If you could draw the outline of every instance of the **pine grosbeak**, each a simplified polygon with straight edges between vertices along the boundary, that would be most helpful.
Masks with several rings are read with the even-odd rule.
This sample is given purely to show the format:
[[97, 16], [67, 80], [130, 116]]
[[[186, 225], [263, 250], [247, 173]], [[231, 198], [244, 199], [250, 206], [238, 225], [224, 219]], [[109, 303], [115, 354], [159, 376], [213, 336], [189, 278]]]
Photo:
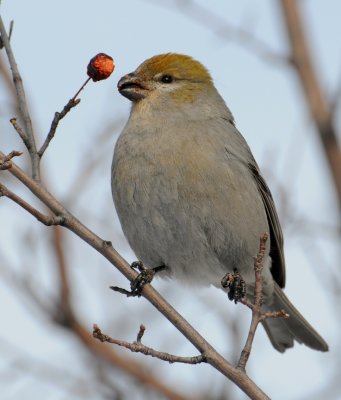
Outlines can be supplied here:
[[133, 102], [130, 117], [116, 144], [112, 167], [112, 188], [113, 198], [124, 233], [138, 258], [150, 267], [166, 266], [160, 275], [174, 277], [189, 284], [221, 286], [221, 279], [228, 272], [238, 271], [245, 282], [247, 296], [252, 299], [255, 282], [254, 269], [254, 258], [258, 251], [260, 237], [265, 231], [270, 233], [263, 272], [263, 311], [278, 311], [283, 309], [291, 316], [287, 319], [268, 319], [262, 322], [273, 346], [281, 353], [293, 346], [295, 340], [317, 350], [328, 351], [328, 345], [295, 308], [281, 289], [285, 286], [285, 269], [282, 233], [272, 195], [246, 142], [235, 126], [233, 116], [214, 86], [210, 75], [204, 66], [188, 56], [169, 53], [153, 57], [145, 61], [133, 72], [122, 77], [118, 84], [119, 92]]

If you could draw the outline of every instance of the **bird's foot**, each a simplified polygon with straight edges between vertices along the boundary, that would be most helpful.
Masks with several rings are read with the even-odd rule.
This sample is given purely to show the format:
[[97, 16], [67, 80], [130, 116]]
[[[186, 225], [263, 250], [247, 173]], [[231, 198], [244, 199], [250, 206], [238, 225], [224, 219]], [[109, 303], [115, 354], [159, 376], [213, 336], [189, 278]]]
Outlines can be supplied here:
[[129, 291], [125, 289], [119, 287], [113, 286], [109, 287], [113, 290], [126, 295], [128, 297], [140, 297], [142, 293], [143, 287], [147, 284], [151, 283], [156, 273], [160, 272], [167, 267], [164, 265], [152, 268], [145, 268], [142, 261], [136, 261], [131, 264], [131, 269], [137, 269], [140, 273], [135, 279], [131, 281], [130, 286], [131, 290]]
[[222, 278], [221, 283], [222, 287], [228, 291], [228, 296], [229, 300], [234, 301], [236, 305], [236, 303], [245, 296], [246, 292], [246, 287], [245, 282], [236, 268], [233, 273], [228, 273]]

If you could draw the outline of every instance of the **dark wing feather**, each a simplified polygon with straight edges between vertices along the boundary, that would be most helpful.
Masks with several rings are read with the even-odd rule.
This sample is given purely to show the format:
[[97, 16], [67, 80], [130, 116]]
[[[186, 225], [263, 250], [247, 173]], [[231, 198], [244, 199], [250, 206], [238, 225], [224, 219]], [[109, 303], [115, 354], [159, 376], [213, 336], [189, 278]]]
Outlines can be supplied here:
[[248, 166], [257, 184], [258, 189], [263, 201], [267, 216], [270, 229], [270, 239], [271, 243], [270, 250], [270, 255], [272, 259], [272, 267], [271, 272], [274, 279], [282, 289], [285, 285], [285, 264], [283, 246], [283, 236], [282, 231], [275, 206], [271, 193], [256, 164], [249, 163]]

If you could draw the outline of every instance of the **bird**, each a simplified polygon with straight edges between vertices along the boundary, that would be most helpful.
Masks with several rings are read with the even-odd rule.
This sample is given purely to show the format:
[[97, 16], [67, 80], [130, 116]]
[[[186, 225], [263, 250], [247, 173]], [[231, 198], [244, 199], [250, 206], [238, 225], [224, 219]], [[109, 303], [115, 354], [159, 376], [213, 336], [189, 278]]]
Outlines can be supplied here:
[[221, 280], [228, 273], [237, 273], [245, 284], [245, 294], [248, 299], [254, 299], [255, 276], [254, 271], [254, 260], [259, 248], [259, 239], [263, 233], [268, 232], [269, 236], [263, 263], [262, 312], [284, 310], [290, 318], [267, 318], [262, 324], [274, 348], [280, 352], [292, 347], [296, 341], [321, 352], [328, 351], [328, 345], [288, 299], [283, 290], [286, 281], [282, 231], [273, 198], [247, 143], [237, 128], [233, 115], [214, 85], [212, 77], [205, 66], [188, 55], [173, 53], [165, 53], [148, 58], [134, 72], [124, 75], [118, 82], [118, 92], [132, 103], [128, 120], [115, 145], [111, 174], [112, 195], [123, 232], [139, 260], [163, 278], [174, 278], [186, 285], [201, 287], [211, 285], [222, 289]]

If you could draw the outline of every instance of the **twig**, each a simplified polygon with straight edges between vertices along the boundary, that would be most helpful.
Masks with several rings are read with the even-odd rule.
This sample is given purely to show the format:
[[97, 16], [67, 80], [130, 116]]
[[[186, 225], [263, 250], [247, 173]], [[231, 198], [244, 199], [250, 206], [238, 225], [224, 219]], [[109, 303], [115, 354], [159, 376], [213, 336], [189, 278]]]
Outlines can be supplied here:
[[63, 232], [59, 226], [53, 227], [53, 242], [54, 250], [57, 260], [58, 273], [60, 280], [60, 286], [58, 304], [54, 320], [58, 323], [65, 327], [75, 334], [77, 338], [81, 340], [83, 344], [92, 354], [108, 360], [113, 365], [148, 387], [162, 396], [171, 400], [189, 400], [180, 394], [156, 377], [149, 373], [144, 371], [142, 367], [137, 361], [131, 360], [127, 360], [123, 357], [120, 357], [114, 350], [107, 348], [105, 350], [105, 358], [103, 352], [103, 345], [100, 350], [99, 346], [94, 346], [94, 341], [92, 337], [81, 324], [77, 320], [75, 311], [70, 300], [70, 287], [68, 275], [68, 267], [66, 258], [64, 253], [63, 238]]
[[24, 122], [26, 136], [29, 143], [29, 147], [27, 147], [30, 155], [32, 167], [32, 176], [35, 181], [40, 181], [40, 174], [39, 165], [40, 159], [37, 153], [33, 129], [32, 124], [27, 105], [26, 97], [21, 76], [20, 75], [12, 49], [1, 16], [0, 17], [0, 33], [4, 47], [5, 47], [9, 62], [11, 67], [14, 85], [16, 89], [16, 93], [18, 101], [19, 109]]
[[268, 238], [268, 234], [264, 233], [260, 240], [259, 251], [255, 259], [254, 265], [255, 277], [254, 302], [253, 303], [245, 298], [240, 301], [252, 310], [252, 318], [247, 339], [238, 362], [237, 368], [245, 372], [245, 367], [251, 352], [252, 345], [256, 330], [258, 325], [260, 321], [260, 315], [261, 313], [260, 308], [262, 300], [262, 277], [261, 273], [263, 268], [263, 260], [265, 253], [266, 247], [266, 243]]
[[269, 311], [265, 313], [260, 316], [260, 321], [262, 321], [268, 318], [285, 318], [283, 319], [289, 318], [289, 314], [283, 310], [279, 310], [281, 311]]
[[[64, 221], [63, 217], [57, 216], [49, 216], [45, 215], [33, 207], [28, 203], [11, 191], [4, 185], [0, 183], [0, 197], [4, 196], [10, 199], [23, 208], [36, 218], [42, 223], [47, 226], [56, 225], [61, 225]], [[4, 159], [0, 160], [0, 164], [4, 161], [2, 160]]]
[[[10, 24], [8, 38], [9, 42], [10, 40], [12, 35], [14, 23], [13, 20], [10, 22]], [[0, 36], [0, 51], [4, 46], [4, 44], [2, 40], [1, 35]], [[0, 4], [1, 6], [1, 2], [0, 0]]]
[[159, 378], [150, 373], [146, 372], [142, 364], [134, 360], [121, 356], [108, 346], [103, 346], [98, 342], [93, 340], [93, 338], [86, 328], [77, 321], [77, 317], [69, 299], [69, 285], [67, 273], [67, 262], [63, 253], [63, 245], [60, 239], [61, 228], [57, 227], [53, 227], [54, 237], [54, 247], [58, 265], [60, 280], [60, 294], [59, 299], [50, 298], [50, 293], [46, 293], [40, 289], [37, 292], [37, 286], [28, 276], [15, 273], [13, 268], [8, 267], [9, 262], [3, 259], [4, 254], [1, 254], [0, 273], [11, 285], [16, 285], [20, 295], [25, 295], [25, 304], [30, 305], [31, 301], [39, 309], [45, 313], [49, 319], [52, 314], [53, 321], [67, 329], [78, 338], [87, 350], [94, 356], [104, 361], [105, 369], [109, 365], [119, 369], [123, 372], [129, 375], [143, 385], [159, 394], [161, 397], [170, 400], [190, 400], [180, 393], [174, 388], [170, 387]]
[[254, 301], [253, 303], [245, 297], [239, 301], [248, 307], [252, 310], [252, 318], [246, 342], [238, 362], [237, 368], [244, 371], [251, 352], [253, 340], [259, 323], [268, 318], [288, 318], [288, 314], [284, 311], [267, 312], [263, 314], [261, 312], [262, 298], [263, 280], [262, 276], [263, 262], [266, 249], [266, 243], [269, 235], [265, 232], [260, 239], [259, 251], [255, 259], [254, 264], [255, 278]]
[[[143, 296], [169, 320], [198, 350], [201, 354], [205, 354], [206, 358], [206, 362], [212, 366], [236, 384], [245, 393], [254, 400], [268, 400], [269, 398], [243, 371], [234, 367], [215, 350], [170, 304], [150, 285], [146, 285], [143, 291]], [[85, 226], [67, 210], [38, 182], [32, 179], [23, 171], [14, 163], [8, 171], [25, 185], [34, 194], [56, 215], [63, 215], [65, 219], [63, 222], [63, 226], [70, 230], [95, 249], [106, 258], [125, 276], [131, 281], [136, 278], [137, 274], [130, 266], [116, 251], [112, 246], [105, 245], [106, 241], [99, 237]], [[0, 150], [0, 160], [5, 156]], [[84, 334], [84, 328], [81, 333]]]
[[17, 120], [18, 119], [14, 117], [10, 119], [10, 122], [19, 135], [25, 145], [27, 149], [30, 149], [31, 144], [26, 134], [20, 125], [18, 124]]
[[140, 326], [140, 327], [139, 331], [137, 335], [137, 343], [141, 343], [142, 338], [145, 332], [146, 328], [142, 323]]
[[80, 99], [76, 99], [75, 97], [71, 98], [67, 104], [66, 104], [61, 112], [56, 112], [52, 122], [51, 125], [50, 130], [43, 144], [38, 152], [39, 159], [40, 158], [41, 158], [49, 145], [54, 136], [59, 123], [62, 118], [64, 118], [69, 111], [80, 103]]
[[106, 345], [95, 340], [94, 339], [92, 334], [87, 331], [89, 330], [76, 322], [73, 327], [73, 329], [81, 341], [91, 350], [105, 360], [109, 361], [112, 365], [116, 366], [137, 379], [143, 384], [148, 386], [152, 389], [160, 394], [163, 399], [165, 397], [170, 400], [189, 400], [188, 398], [177, 392], [175, 388], [174, 389], [163, 383], [161, 379], [154, 376], [146, 371], [142, 364], [130, 359], [129, 357], [124, 357], [113, 351], [112, 346]]
[[76, 100], [79, 94], [84, 88], [88, 83], [90, 81], [91, 77], [89, 75], [89, 79], [88, 77], [85, 82], [84, 82], [80, 88], [73, 97], [70, 101], [70, 102], [74, 102], [78, 101]]
[[12, 158], [17, 156], [21, 156], [23, 153], [19, 151], [14, 150], [0, 160], [0, 170], [5, 170], [11, 168], [12, 163], [11, 160]]
[[93, 336], [102, 342], [106, 342], [127, 348], [128, 349], [133, 352], [140, 353], [150, 356], [155, 357], [161, 360], [172, 363], [199, 364], [200, 363], [206, 362], [206, 358], [204, 354], [196, 356], [190, 357], [183, 357], [174, 355], [164, 352], [158, 351], [146, 346], [141, 343], [141, 339], [143, 335], [145, 327], [141, 325], [139, 332], [137, 336], [137, 341], [132, 343], [117, 339], [112, 338], [107, 335], [102, 333], [99, 327], [94, 323], [93, 330]]
[[13, 32], [14, 22], [15, 21], [11, 20], [10, 24], [8, 38], [10, 42], [12, 34]]

